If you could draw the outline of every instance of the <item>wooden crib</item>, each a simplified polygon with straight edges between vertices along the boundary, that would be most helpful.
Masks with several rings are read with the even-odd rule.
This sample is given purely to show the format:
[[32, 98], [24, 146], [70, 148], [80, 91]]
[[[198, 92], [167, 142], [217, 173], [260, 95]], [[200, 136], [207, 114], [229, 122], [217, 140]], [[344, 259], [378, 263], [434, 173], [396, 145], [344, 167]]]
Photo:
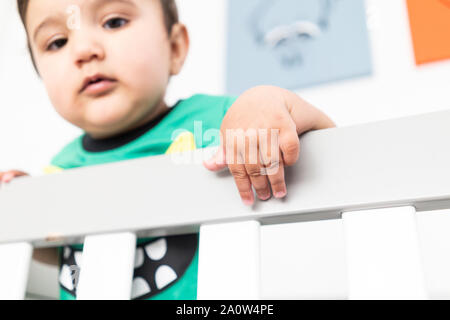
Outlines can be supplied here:
[[[260, 231], [262, 226], [298, 222], [340, 220], [344, 227], [347, 274], [346, 297], [353, 299], [407, 298], [424, 299], [435, 296], [426, 283], [423, 267], [423, 251], [417, 225], [417, 212], [426, 212], [431, 216], [435, 210], [450, 209], [450, 149], [447, 144], [450, 139], [450, 110], [375, 123], [311, 132], [301, 137], [301, 155], [298, 164], [287, 170], [288, 199], [258, 202], [251, 208], [242, 205], [231, 175], [210, 173], [197, 162], [176, 163], [167, 155], [72, 170], [48, 176], [18, 179], [0, 190], [0, 299], [24, 299], [33, 248], [60, 246], [64, 244], [84, 243], [83, 261], [77, 291], [77, 299], [130, 299], [136, 242], [137, 237], [160, 236], [200, 232], [198, 299], [261, 299]], [[442, 277], [443, 291], [439, 297], [450, 297], [450, 278]], [[450, 252], [442, 252], [443, 260], [433, 262], [450, 265], [444, 257]], [[297, 254], [308, 259], [308, 255], [300, 249]], [[202, 150], [190, 154], [193, 160]], [[117, 262], [111, 266], [111, 256]]]

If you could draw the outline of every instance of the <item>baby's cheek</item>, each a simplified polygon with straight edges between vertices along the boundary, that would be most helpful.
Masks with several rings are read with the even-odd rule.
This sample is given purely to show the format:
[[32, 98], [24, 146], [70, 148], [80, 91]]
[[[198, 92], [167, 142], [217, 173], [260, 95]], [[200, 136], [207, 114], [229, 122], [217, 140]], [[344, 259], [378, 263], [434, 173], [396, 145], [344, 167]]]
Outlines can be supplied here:
[[142, 55], [138, 54], [132, 63], [124, 72], [126, 73], [126, 77], [129, 81], [132, 87], [140, 92], [155, 93], [165, 89], [168, 79], [168, 66], [160, 59], [155, 61], [151, 55]]
[[[67, 81], [62, 80], [60, 81], [50, 81], [52, 80], [44, 81], [45, 85], [51, 102], [55, 110], [64, 118], [72, 123], [76, 121], [77, 115], [75, 103], [76, 102], [72, 99], [73, 95], [73, 89], [69, 88]], [[56, 76], [54, 79], [58, 79]]]
[[141, 32], [139, 41], [134, 40], [138, 36], [132, 37], [130, 34], [123, 42], [120, 47], [125, 49], [119, 50], [113, 50], [115, 57], [115, 61], [114, 65], [119, 67], [122, 75], [135, 86], [141, 89], [150, 90], [161, 89], [167, 82], [170, 69], [169, 60], [170, 62], [170, 53], [168, 45], [164, 41], [157, 37], [163, 37], [160, 35], [146, 34], [146, 32]]

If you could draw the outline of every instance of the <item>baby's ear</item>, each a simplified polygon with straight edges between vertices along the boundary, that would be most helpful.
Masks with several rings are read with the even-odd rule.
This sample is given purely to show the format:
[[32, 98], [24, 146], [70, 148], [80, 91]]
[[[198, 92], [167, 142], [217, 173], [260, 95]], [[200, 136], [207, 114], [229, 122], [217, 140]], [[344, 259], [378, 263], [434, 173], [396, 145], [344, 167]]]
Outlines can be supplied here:
[[173, 25], [170, 36], [171, 54], [171, 62], [170, 75], [175, 75], [179, 74], [183, 66], [189, 50], [190, 41], [188, 32], [186, 26], [182, 24], [178, 23]]

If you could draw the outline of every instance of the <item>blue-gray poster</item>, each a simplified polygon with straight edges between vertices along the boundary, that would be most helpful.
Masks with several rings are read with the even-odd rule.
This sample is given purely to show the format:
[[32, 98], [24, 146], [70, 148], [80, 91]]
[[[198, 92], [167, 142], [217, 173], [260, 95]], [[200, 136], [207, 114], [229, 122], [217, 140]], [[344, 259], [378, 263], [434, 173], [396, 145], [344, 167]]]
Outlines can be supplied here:
[[228, 30], [227, 53], [227, 93], [236, 95], [256, 85], [275, 85], [290, 89], [297, 89], [326, 82], [371, 74], [371, 58], [364, 0], [228, 0]]

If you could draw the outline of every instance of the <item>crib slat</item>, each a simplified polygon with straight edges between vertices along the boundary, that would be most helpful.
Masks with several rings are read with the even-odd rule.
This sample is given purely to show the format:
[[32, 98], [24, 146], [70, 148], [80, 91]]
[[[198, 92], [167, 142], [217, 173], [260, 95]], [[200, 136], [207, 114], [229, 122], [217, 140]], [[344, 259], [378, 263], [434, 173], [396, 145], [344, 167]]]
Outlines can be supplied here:
[[23, 300], [25, 296], [26, 288], [28, 280], [29, 269], [32, 257], [33, 247], [28, 243], [16, 243], [12, 244], [0, 245], [0, 300]]
[[201, 226], [200, 231], [200, 239], [199, 262], [197, 298], [201, 300], [206, 299], [260, 299], [260, 224], [256, 221], [249, 221], [247, 222], [240, 222]]
[[349, 285], [349, 299], [423, 299], [427, 298], [420, 252], [415, 207], [403, 207], [347, 212], [343, 214], [345, 232]]
[[426, 285], [430, 299], [450, 299], [450, 257], [448, 253], [450, 250], [450, 210], [441, 210], [443, 211], [423, 212], [418, 214], [418, 226], [422, 252]]
[[331, 220], [295, 223], [288, 225], [266, 226], [262, 227], [261, 248], [262, 274], [261, 293], [262, 299], [348, 299], [348, 284], [345, 251], [344, 232], [342, 219]]
[[109, 234], [85, 237], [82, 263], [80, 267], [79, 281], [77, 288], [77, 300], [107, 299], [118, 300], [125, 300], [130, 299], [131, 293], [136, 243], [136, 235], [133, 233], [119, 233], [115, 234]]

